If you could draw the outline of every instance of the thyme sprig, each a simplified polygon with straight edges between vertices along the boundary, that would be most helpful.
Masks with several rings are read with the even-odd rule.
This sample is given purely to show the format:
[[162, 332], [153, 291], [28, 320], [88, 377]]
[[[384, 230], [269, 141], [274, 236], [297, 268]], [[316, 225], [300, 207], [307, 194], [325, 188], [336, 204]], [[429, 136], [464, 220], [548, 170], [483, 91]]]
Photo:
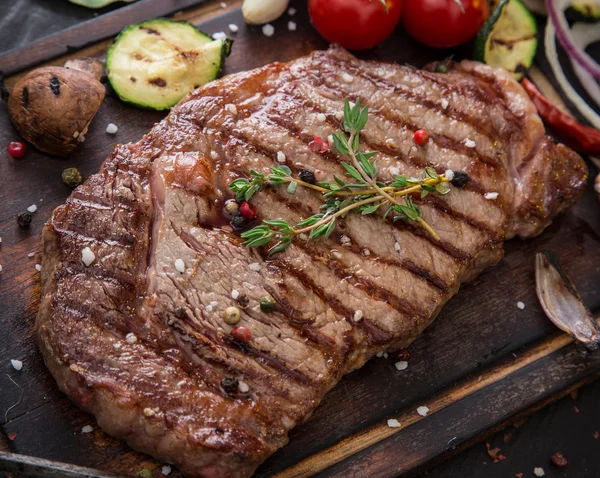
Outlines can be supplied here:
[[252, 170], [248, 179], [242, 178], [233, 181], [230, 186], [238, 201], [248, 201], [266, 185], [275, 187], [287, 184], [288, 193], [294, 195], [299, 186], [322, 192], [323, 202], [318, 213], [299, 222], [293, 226], [283, 219], [264, 220], [262, 224], [242, 233], [245, 245], [249, 247], [260, 247], [276, 242], [269, 250], [269, 255], [285, 250], [290, 246], [295, 237], [308, 234], [308, 239], [329, 238], [335, 229], [338, 219], [355, 210], [362, 215], [371, 215], [380, 210], [384, 211], [383, 222], [390, 217], [392, 221], [407, 220], [416, 222], [435, 238], [439, 239], [436, 233], [423, 219], [421, 209], [414, 203], [412, 195], [419, 194], [422, 199], [430, 193], [447, 194], [450, 190], [447, 184], [450, 180], [444, 175], [440, 175], [431, 167], [425, 169], [419, 179], [398, 175], [392, 175], [393, 181], [385, 183], [377, 179], [378, 171], [375, 157], [378, 151], [360, 151], [360, 134], [368, 120], [368, 106], [362, 107], [359, 100], [353, 105], [346, 99], [344, 106], [343, 129], [333, 134], [333, 142], [338, 152], [350, 159], [341, 163], [350, 182], [334, 175], [331, 182], [308, 183], [292, 176], [292, 170], [284, 165], [272, 167], [270, 173], [265, 175]]

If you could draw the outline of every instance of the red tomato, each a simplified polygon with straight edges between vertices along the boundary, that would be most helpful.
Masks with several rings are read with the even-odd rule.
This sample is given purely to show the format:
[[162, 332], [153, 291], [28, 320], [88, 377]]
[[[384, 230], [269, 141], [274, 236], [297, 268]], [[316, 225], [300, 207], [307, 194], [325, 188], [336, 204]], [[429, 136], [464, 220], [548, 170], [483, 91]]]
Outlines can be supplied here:
[[[481, 28], [489, 15], [489, 6], [487, 0], [404, 0], [403, 11], [403, 22], [409, 34], [418, 41], [432, 47], [441, 48], [450, 48], [465, 43], [473, 38]], [[459, 6], [457, 2], [462, 4], [464, 11]]]
[[[348, 49], [359, 50], [371, 48], [386, 39], [393, 31], [399, 21], [402, 9], [401, 0], [309, 0], [309, 11], [312, 23], [321, 36], [332, 43], [337, 43]], [[383, 1], [385, 1], [388, 11], [384, 8]]]

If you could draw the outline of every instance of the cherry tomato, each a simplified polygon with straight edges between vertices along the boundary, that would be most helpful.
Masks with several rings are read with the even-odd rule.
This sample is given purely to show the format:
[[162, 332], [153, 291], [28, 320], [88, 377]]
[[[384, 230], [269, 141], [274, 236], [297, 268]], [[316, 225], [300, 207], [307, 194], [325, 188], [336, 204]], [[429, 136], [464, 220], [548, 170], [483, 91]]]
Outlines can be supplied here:
[[[439, 48], [450, 48], [465, 43], [473, 38], [481, 28], [489, 15], [489, 6], [487, 0], [404, 0], [403, 11], [403, 22], [409, 34], [418, 41], [429, 46]], [[462, 10], [458, 3], [462, 4]]]
[[[368, 49], [380, 43], [390, 35], [398, 23], [401, 15], [402, 7], [401, 0], [309, 0], [309, 13], [314, 26], [321, 36], [332, 43], [337, 43], [346, 49], [359, 50]], [[387, 4], [387, 12], [383, 3]]]
[[9, 155], [14, 158], [21, 158], [25, 155], [26, 147], [25, 143], [16, 141], [9, 143], [7, 150]]

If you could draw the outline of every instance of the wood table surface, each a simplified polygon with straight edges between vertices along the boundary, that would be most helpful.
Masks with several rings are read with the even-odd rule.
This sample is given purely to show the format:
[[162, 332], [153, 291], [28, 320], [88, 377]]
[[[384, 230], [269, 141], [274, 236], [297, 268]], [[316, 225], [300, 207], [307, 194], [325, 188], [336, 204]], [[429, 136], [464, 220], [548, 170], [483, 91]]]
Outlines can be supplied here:
[[[600, 381], [582, 387], [577, 396], [569, 396], [542, 409], [528, 418], [517, 427], [510, 425], [491, 435], [487, 440], [492, 448], [500, 447], [507, 460], [492, 464], [484, 440], [467, 449], [468, 443], [464, 443], [462, 451], [440, 463], [414, 468], [412, 475], [438, 478], [455, 477], [512, 477], [521, 472], [524, 477], [533, 476], [533, 467], [542, 466], [548, 477], [600, 477], [600, 438], [595, 438], [595, 433], [600, 431]], [[69, 3], [65, 0], [0, 0], [0, 54], [10, 49], [26, 45], [49, 34], [94, 18], [96, 13], [101, 15], [121, 7], [122, 2], [96, 12]], [[544, 243], [543, 239], [527, 243], [517, 241], [507, 244], [507, 257], [499, 267], [487, 273], [477, 282], [494, 283], [501, 287], [513, 287], [523, 292], [512, 301], [525, 299], [528, 311], [540, 309], [531, 290], [531, 276], [525, 277], [516, 284], [511, 284], [502, 278], [502, 274], [514, 268], [522, 268], [518, 250], [525, 248], [530, 253]], [[473, 366], [483, 368], [494, 360], [507, 356], [502, 337], [484, 337], [497, 347], [488, 349], [474, 345], [469, 352], [465, 343], [446, 344], [446, 349], [432, 357], [442, 357], [452, 354], [454, 349], [460, 349], [468, 358], [477, 361]], [[417, 353], [426, 353], [429, 344], [439, 346], [440, 341], [432, 339], [431, 335], [447, 333], [454, 336], [451, 325], [436, 324], [435, 331], [427, 333], [416, 345]], [[577, 285], [582, 288], [584, 297], [594, 302], [592, 306], [597, 309], [600, 304], [600, 294], [594, 291], [600, 284], [583, 283], [577, 279], [577, 271], [566, 265]], [[53, 196], [56, 186], [33, 193], [23, 186], [22, 197], [2, 197], [5, 203], [19, 204], [28, 198]], [[550, 243], [554, 247], [572, 248], [574, 255], [587, 253], [586, 247], [598, 247], [598, 239], [583, 242]], [[548, 459], [555, 451], [562, 451], [570, 462], [564, 470], [553, 468]], [[368, 364], [369, 372], [385, 381], [392, 374], [375, 364]], [[504, 312], [513, 321], [518, 312], [509, 301], [498, 301], [495, 307], [506, 308]], [[18, 308], [12, 304], [0, 303], [1, 308], [13, 310], [21, 317], [30, 319], [32, 312]], [[539, 330], [539, 338], [552, 332], [552, 326], [542, 320], [534, 324]], [[428, 388], [416, 371], [413, 386], [416, 394]], [[56, 419], [40, 417], [36, 422], [40, 427], [56, 425]], [[448, 306], [455, 312], [462, 310], [468, 314], [468, 307], [461, 308], [460, 296]], [[342, 383], [340, 387], [362, 387], [356, 376]], [[18, 359], [21, 352], [17, 335], [10, 352]], [[0, 363], [0, 372], [14, 376], [10, 363]], [[119, 141], [134, 140], [136, 135], [125, 130]], [[342, 464], [331, 476], [340, 476], [353, 471], [344, 469]], [[436, 367], [426, 357], [421, 356], [421, 364], [415, 366]], [[531, 338], [535, 335], [532, 328], [523, 324], [523, 333]], [[161, 115], [150, 116], [144, 121], [150, 125]], [[1, 252], [5, 257], [11, 253], [5, 243]], [[577, 217], [567, 219], [568, 227], [577, 223]], [[6, 225], [9, 213], [0, 214], [0, 219]], [[596, 225], [590, 229], [591, 236], [599, 234]], [[446, 440], [449, 431], [440, 429], [440, 434]], [[46, 217], [35, 217], [37, 227]], [[269, 476], [269, 467], [263, 469], [261, 476]], [[478, 409], [462, 411], [476, 416]], [[566, 227], [564, 220], [559, 222], [554, 228]], [[7, 405], [0, 402], [0, 410], [3, 415]], [[393, 453], [393, 449], [382, 448], [381, 453]], [[378, 457], [365, 455], [364, 460], [373, 460]], [[600, 256], [597, 252], [589, 257], [598, 260]], [[508, 392], [500, 387], [497, 396]], [[6, 154], [1, 154], [0, 161], [7, 161]], [[32, 167], [46, 167], [38, 161]], [[530, 274], [531, 270], [524, 267], [523, 274]], [[526, 393], [526, 388], [521, 387], [517, 393]], [[91, 167], [83, 173], [89, 174], [94, 171]], [[30, 327], [32, 323], [26, 322], [21, 327]], [[463, 372], [456, 370], [457, 380]], [[292, 439], [303, 441], [302, 435]], [[600, 274], [589, 275], [597, 280]], [[485, 332], [493, 334], [493, 327]], [[339, 390], [335, 398], [342, 396]], [[483, 408], [490, 404], [478, 404]], [[427, 380], [436, 380], [434, 375]]]

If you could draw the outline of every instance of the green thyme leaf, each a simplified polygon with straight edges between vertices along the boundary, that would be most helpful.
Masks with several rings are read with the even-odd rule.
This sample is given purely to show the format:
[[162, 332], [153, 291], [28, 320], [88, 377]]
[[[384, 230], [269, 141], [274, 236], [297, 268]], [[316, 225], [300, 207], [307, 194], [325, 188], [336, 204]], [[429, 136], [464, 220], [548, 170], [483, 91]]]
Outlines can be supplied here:
[[349, 176], [358, 181], [364, 181], [359, 171], [353, 166], [348, 163], [344, 162], [340, 163], [344, 168], [348, 174]]
[[334, 145], [336, 149], [339, 153], [343, 155], [347, 155], [349, 152], [347, 141], [342, 132], [340, 131], [339, 131], [333, 134]]
[[287, 191], [290, 195], [294, 195], [296, 192], [298, 184], [294, 181], [291, 181], [287, 189]]
[[288, 248], [291, 244], [292, 238], [291, 236], [285, 236], [274, 246], [269, 250], [268, 255], [270, 256], [279, 252], [281, 252]]
[[364, 215], [368, 215], [374, 213], [381, 205], [381, 203], [377, 203], [370, 205], [366, 205], [365, 207], [361, 208], [361, 214]]

